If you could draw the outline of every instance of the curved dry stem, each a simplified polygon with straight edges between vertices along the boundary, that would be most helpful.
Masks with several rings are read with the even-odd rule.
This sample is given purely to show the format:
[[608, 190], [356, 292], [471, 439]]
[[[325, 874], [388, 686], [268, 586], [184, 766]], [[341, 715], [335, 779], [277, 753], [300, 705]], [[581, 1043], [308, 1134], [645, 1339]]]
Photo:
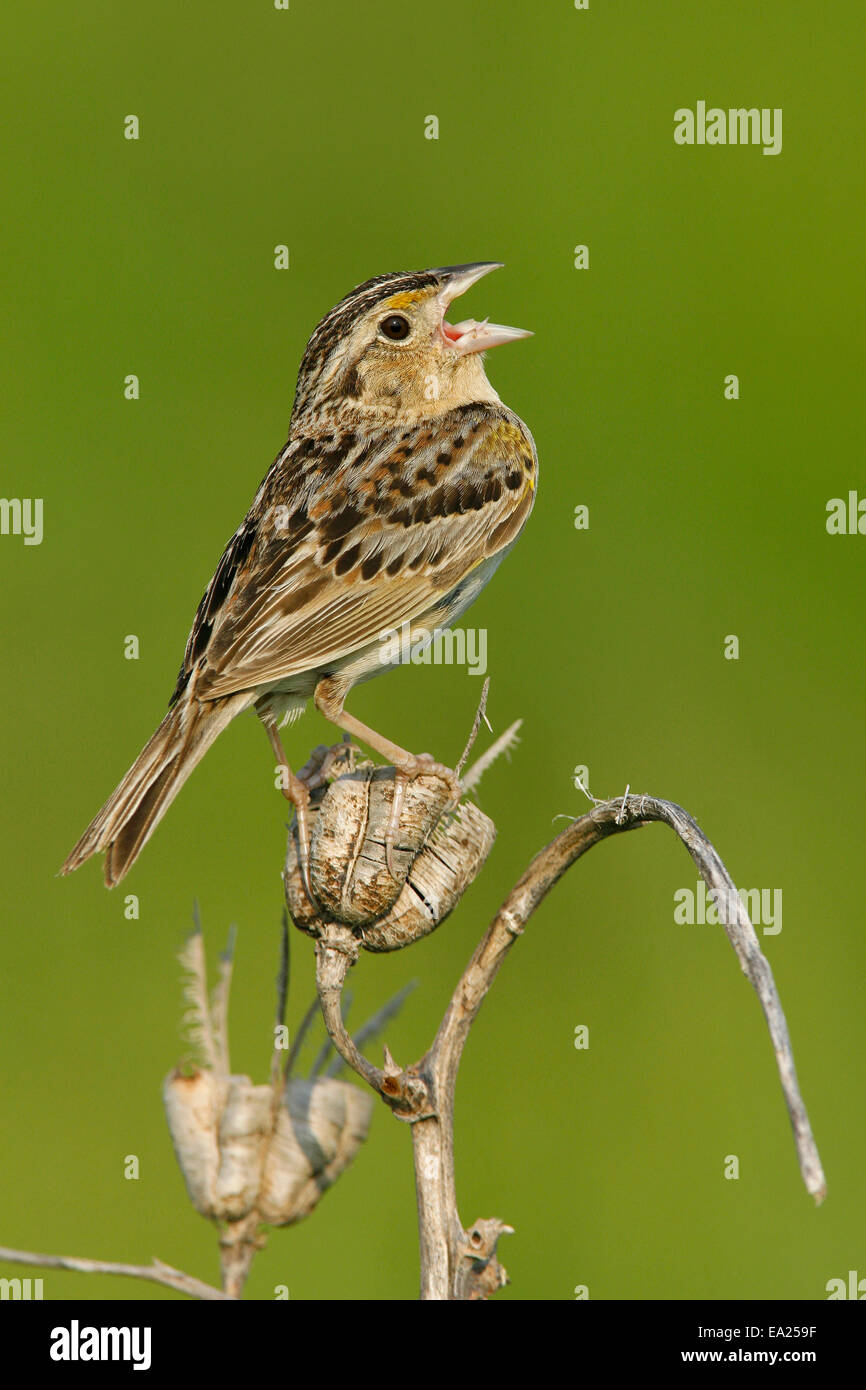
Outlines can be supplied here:
[[404, 1071], [394, 1063], [386, 1046], [384, 1070], [375, 1066], [364, 1057], [345, 1027], [341, 1009], [342, 990], [348, 970], [357, 958], [359, 950], [357, 941], [351, 929], [330, 923], [328, 929], [316, 942], [316, 967], [317, 990], [326, 1027], [335, 1048], [345, 1062], [385, 1100], [399, 1117], [413, 1120], [430, 1111], [428, 1088], [425, 1080], [414, 1067]]
[[363, 1057], [345, 1028], [341, 1006], [343, 987], [348, 970], [357, 958], [358, 948], [351, 942], [351, 932], [336, 925], [316, 942], [316, 972], [317, 990], [327, 1031], [336, 1049], [344, 1059], [374, 1090], [381, 1091], [383, 1073]]
[[534, 910], [566, 870], [591, 847], [607, 837], [659, 821], [673, 829], [688, 850], [707, 886], [724, 895], [722, 900], [736, 909], [726, 914], [725, 931], [761, 1003], [771, 1037], [782, 1089], [792, 1124], [802, 1178], [809, 1193], [820, 1203], [826, 1193], [826, 1182], [797, 1079], [787, 1025], [769, 963], [761, 950], [757, 935], [722, 859], [693, 818], [677, 804], [652, 797], [632, 795], [597, 804], [537, 854], [498, 912], [461, 977], [425, 1065], [433, 1067], [439, 1079], [438, 1096], [452, 1096], [459, 1061], [468, 1031], [505, 957]]

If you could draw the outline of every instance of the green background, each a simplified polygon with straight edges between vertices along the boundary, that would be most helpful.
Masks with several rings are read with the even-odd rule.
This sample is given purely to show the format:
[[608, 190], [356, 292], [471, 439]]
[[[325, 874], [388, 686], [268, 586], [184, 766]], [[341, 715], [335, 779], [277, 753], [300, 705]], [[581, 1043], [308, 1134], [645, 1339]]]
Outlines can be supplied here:
[[[155, 1255], [205, 1279], [217, 1278], [215, 1234], [188, 1204], [161, 1113], [160, 1081], [181, 1054], [178, 949], [198, 898], [212, 961], [233, 921], [239, 928], [231, 1022], [233, 1069], [266, 1079], [278, 940], [285, 816], [264, 737], [252, 718], [239, 719], [208, 754], [120, 890], [107, 894], [95, 862], [67, 880], [57, 866], [162, 717], [199, 595], [287, 431], [296, 367], [315, 322], [354, 284], [379, 272], [495, 258], [508, 266], [472, 290], [464, 313], [534, 329], [536, 336], [487, 359], [493, 385], [534, 431], [542, 467], [537, 505], [520, 543], [465, 621], [487, 629], [495, 731], [523, 715], [522, 744], [484, 779], [480, 802], [500, 831], [489, 865], [444, 927], [408, 952], [362, 959], [352, 978], [358, 1020], [411, 978], [420, 984], [388, 1038], [403, 1064], [422, 1054], [482, 928], [535, 852], [585, 806], [571, 770], [586, 763], [596, 796], [639, 790], [677, 800], [701, 822], [740, 886], [783, 889], [783, 932], [762, 938], [777, 979], [830, 1192], [818, 1210], [802, 1188], [765, 1022], [720, 927], [675, 925], [673, 892], [696, 883], [690, 859], [660, 827], [597, 848], [551, 893], [510, 955], [469, 1039], [456, 1098], [458, 1186], [463, 1223], [494, 1213], [517, 1228], [501, 1251], [513, 1282], [500, 1298], [568, 1299], [580, 1283], [596, 1298], [824, 1298], [827, 1279], [866, 1269], [863, 980], [864, 538], [826, 534], [826, 501], [866, 487], [862, 458], [861, 6], [810, 2], [592, 5], [318, 0], [125, 5], [86, 1], [7, 11], [3, 19], [6, 172], [3, 496], [44, 498], [43, 545], [0, 536], [3, 602], [2, 819], [2, 1166], [0, 1243], [140, 1263]], [[295, 1299], [415, 1298], [418, 1285], [410, 1134], [378, 1104], [368, 1144], [310, 1221], [274, 1235], [253, 1266], [247, 1296], [265, 1300], [284, 1282]], [[349, 708], [404, 745], [454, 761], [470, 726], [481, 683], [461, 668], [408, 667], [356, 691]], [[672, 113], [697, 103], [784, 108], [783, 149], [676, 147]], [[176, 1297], [149, 1284], [45, 1272], [45, 1297]], [[312, 996], [312, 943], [293, 932], [292, 1022]], [[332, 731], [313, 713], [286, 736], [295, 763]], [[123, 1180], [124, 1155], [140, 1156], [140, 1181]], [[139, 374], [141, 400], [124, 400], [126, 374]], [[140, 920], [124, 919], [125, 893], [139, 895]], [[291, 269], [274, 270], [276, 244], [290, 246]], [[590, 269], [573, 268], [575, 244], [590, 246]], [[140, 660], [123, 659], [125, 635], [140, 637]], [[574, 1050], [575, 1025], [590, 1026], [589, 1051]], [[740, 637], [739, 661], [723, 659], [725, 635]], [[740, 1157], [739, 1181], [723, 1179], [725, 1155]], [[142, 122], [137, 143], [122, 138], [128, 113]], [[739, 375], [740, 400], [723, 398], [726, 374]], [[426, 115], [439, 116], [439, 141], [423, 138]], [[590, 506], [589, 530], [572, 525], [579, 503]]]

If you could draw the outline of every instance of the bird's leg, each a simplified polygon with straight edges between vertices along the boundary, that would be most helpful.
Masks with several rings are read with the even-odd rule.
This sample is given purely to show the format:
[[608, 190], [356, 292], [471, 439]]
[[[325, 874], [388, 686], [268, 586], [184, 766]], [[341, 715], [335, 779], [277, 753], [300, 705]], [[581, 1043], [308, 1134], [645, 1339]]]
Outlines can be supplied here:
[[297, 773], [298, 779], [304, 783], [311, 792], [319, 784], [322, 769], [329, 751], [328, 747], [323, 744], [317, 746], [313, 749], [307, 762]]
[[310, 796], [309, 788], [306, 782], [292, 772], [287, 760], [276, 722], [272, 716], [259, 713], [278, 765], [283, 775], [281, 789], [284, 795], [294, 808], [298, 827], [298, 858], [304, 888], [313, 907], [317, 906], [311, 887], [309, 875], [310, 853], [310, 838], [307, 812]]
[[427, 754], [414, 755], [378, 733], [344, 710], [343, 701], [347, 692], [338, 686], [337, 682], [324, 679], [317, 685], [314, 695], [315, 705], [326, 718], [351, 736], [362, 740], [394, 766], [396, 775], [392, 805], [385, 841], [386, 863], [389, 872], [394, 878], [393, 852], [399, 827], [406, 786], [418, 776], [427, 773], [437, 776], [449, 784], [453, 802], [458, 802], [462, 793], [462, 787], [454, 771]]
[[304, 783], [310, 792], [327, 783], [329, 777], [336, 765], [345, 758], [347, 767], [351, 769], [350, 753], [359, 751], [346, 733], [340, 743], [332, 746], [319, 745], [313, 751], [308, 761], [296, 776]]
[[[407, 754], [405, 763], [395, 763], [395, 785], [391, 811], [385, 839], [386, 865], [392, 878], [396, 878], [393, 861], [393, 852], [399, 828], [406, 786], [418, 776], [427, 773], [437, 776], [448, 784], [451, 790], [451, 804], [456, 805], [462, 795], [463, 789], [459, 780], [452, 769], [434, 759], [431, 754], [423, 753], [417, 755]], [[382, 752], [369, 736], [370, 731], [361, 735], [371, 746]]]

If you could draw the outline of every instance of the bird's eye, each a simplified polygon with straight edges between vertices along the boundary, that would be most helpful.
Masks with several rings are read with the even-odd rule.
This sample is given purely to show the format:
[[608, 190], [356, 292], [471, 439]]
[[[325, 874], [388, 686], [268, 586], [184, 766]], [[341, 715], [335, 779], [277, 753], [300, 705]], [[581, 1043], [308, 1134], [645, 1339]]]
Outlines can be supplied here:
[[410, 323], [403, 315], [393, 314], [383, 319], [379, 325], [380, 330], [386, 338], [396, 341], [407, 339], [410, 332]]

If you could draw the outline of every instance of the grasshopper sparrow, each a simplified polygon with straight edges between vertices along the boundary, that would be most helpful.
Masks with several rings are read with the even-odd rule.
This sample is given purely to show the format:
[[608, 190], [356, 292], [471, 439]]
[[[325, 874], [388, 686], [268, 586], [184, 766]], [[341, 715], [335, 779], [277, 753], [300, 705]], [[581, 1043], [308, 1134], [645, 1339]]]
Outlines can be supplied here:
[[381, 275], [357, 287], [327, 314], [309, 340], [299, 373], [288, 439], [263, 481], [246, 517], [229, 543], [196, 612], [168, 714], [60, 870], [68, 874], [94, 853], [105, 851], [105, 882], [110, 888], [124, 877], [176, 794], [218, 734], [242, 711], [254, 706], [285, 772], [286, 794], [296, 807], [304, 874], [308, 857], [307, 784], [288, 770], [277, 726], [300, 716], [308, 700], [345, 733], [360, 739], [395, 766], [397, 775], [387, 849], [389, 868], [403, 786], [425, 769], [456, 779], [426, 754], [414, 756], [354, 718], [343, 706], [351, 687], [387, 669], [382, 640], [384, 632], [423, 629], [427, 634], [456, 621], [471, 604], [515, 541], [533, 506], [537, 467], [535, 446], [527, 428], [501, 401], [484, 374], [484, 350], [529, 335], [518, 329], [472, 320], [448, 324], [447, 306], [498, 263], [479, 263], [418, 272]]

